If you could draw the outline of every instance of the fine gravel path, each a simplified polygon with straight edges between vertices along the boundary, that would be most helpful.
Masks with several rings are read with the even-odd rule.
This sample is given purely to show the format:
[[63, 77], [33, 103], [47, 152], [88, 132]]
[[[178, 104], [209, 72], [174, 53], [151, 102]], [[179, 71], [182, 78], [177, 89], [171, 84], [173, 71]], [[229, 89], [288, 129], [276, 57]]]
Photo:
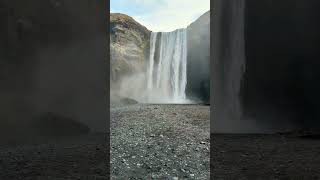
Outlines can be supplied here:
[[112, 179], [209, 179], [210, 145], [210, 133], [209, 112], [210, 106], [194, 105], [151, 105], [137, 104], [126, 106], [111, 106], [111, 175]]
[[213, 141], [211, 153], [212, 157], [212, 168], [213, 178], [216, 180], [232, 179], [249, 180], [253, 179], [270, 180], [311, 180], [320, 179], [320, 139], [312, 139], [295, 137], [291, 137], [279, 135], [259, 135], [215, 134], [210, 137], [214, 140]]
[[106, 136], [103, 132], [99, 134], [93, 134], [71, 137], [49, 138], [34, 138], [22, 143], [20, 142], [13, 144], [0, 144], [0, 180], [68, 180], [72, 179], [101, 180], [109, 179], [109, 173], [108, 169], [109, 164], [106, 159], [107, 155], [106, 148]]

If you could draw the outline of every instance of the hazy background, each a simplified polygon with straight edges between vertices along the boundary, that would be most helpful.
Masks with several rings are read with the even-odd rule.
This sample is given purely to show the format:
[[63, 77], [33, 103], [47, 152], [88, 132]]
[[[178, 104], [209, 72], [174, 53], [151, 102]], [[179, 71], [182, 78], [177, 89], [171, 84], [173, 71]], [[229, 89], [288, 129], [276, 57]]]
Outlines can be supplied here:
[[[99, 0], [93, 1], [88, 0], [82, 1], [32, 0], [28, 1], [10, 0], [2, 0], [0, 4], [0, 20], [1, 24], [0, 31], [0, 56], [1, 70], [0, 77], [1, 87], [0, 91], [1, 123], [6, 124], [3, 128], [9, 127], [8, 132], [25, 130], [31, 125], [35, 118], [49, 112], [64, 117], [69, 118], [87, 125], [92, 131], [106, 131], [107, 118], [106, 111], [107, 106], [105, 88], [108, 80], [106, 76], [106, 18], [104, 12], [105, 3]], [[57, 127], [51, 127], [58, 130], [62, 125], [57, 123]]]

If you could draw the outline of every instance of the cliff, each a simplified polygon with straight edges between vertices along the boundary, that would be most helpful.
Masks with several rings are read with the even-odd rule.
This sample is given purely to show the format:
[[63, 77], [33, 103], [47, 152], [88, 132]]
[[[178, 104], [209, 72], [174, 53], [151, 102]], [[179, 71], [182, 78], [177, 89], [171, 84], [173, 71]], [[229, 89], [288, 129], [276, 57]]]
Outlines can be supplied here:
[[117, 82], [121, 81], [121, 78], [128, 76], [141, 71], [145, 70], [146, 60], [148, 54], [150, 31], [145, 27], [137, 22], [131, 17], [124, 14], [116, 13], [111, 13], [110, 16], [110, 63], [111, 69], [110, 73], [111, 87], [115, 86]]
[[207, 103], [210, 103], [210, 11], [208, 11], [187, 27], [187, 41], [188, 47], [187, 62], [188, 60], [187, 69], [187, 96], [192, 98], [199, 99]]

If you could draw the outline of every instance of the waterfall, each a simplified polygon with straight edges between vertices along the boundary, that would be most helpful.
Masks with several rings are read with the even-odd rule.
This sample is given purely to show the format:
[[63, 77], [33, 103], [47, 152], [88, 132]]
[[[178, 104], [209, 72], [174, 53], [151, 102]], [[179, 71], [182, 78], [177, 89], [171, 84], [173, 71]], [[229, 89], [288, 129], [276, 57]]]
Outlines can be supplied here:
[[157, 33], [155, 32], [151, 32], [150, 43], [150, 53], [149, 62], [148, 77], [149, 77], [148, 80], [148, 90], [152, 90], [153, 78], [152, 79], [153, 75], [154, 58], [155, 47], [156, 43]]
[[214, 94], [213, 103], [215, 110], [213, 114], [213, 118], [215, 120], [211, 125], [213, 131], [217, 133], [240, 133], [245, 131], [245, 129], [257, 129], [255, 122], [244, 121], [242, 111], [242, 102], [240, 101], [241, 89], [241, 85], [243, 78], [246, 63], [245, 48], [245, 9], [246, 1], [244, 0], [231, 1], [221, 0], [216, 0], [213, 6], [216, 8], [214, 19], [211, 21], [214, 22], [212, 35], [214, 40], [212, 48], [213, 62], [212, 78], [213, 85], [212, 85]]
[[[147, 87], [148, 91], [149, 99], [160, 99], [166, 100], [167, 103], [177, 103], [182, 102], [186, 100], [186, 93], [185, 93], [187, 81], [187, 29], [178, 29], [172, 32], [152, 32], [150, 39], [150, 51], [148, 73], [147, 77], [148, 81]], [[159, 55], [156, 58], [155, 54], [157, 50]], [[160, 40], [159, 44], [157, 49], [157, 40]], [[156, 38], [159, 33], [160, 38]]]

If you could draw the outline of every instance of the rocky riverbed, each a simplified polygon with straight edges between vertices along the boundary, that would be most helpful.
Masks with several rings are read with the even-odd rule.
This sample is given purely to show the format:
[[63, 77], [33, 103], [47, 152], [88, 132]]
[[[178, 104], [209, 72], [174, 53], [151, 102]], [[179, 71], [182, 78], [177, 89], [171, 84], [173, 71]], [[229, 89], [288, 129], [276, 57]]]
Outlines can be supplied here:
[[138, 104], [126, 106], [111, 106], [111, 175], [112, 179], [209, 179], [210, 145], [210, 127], [209, 118], [210, 106], [194, 105], [149, 105]]

